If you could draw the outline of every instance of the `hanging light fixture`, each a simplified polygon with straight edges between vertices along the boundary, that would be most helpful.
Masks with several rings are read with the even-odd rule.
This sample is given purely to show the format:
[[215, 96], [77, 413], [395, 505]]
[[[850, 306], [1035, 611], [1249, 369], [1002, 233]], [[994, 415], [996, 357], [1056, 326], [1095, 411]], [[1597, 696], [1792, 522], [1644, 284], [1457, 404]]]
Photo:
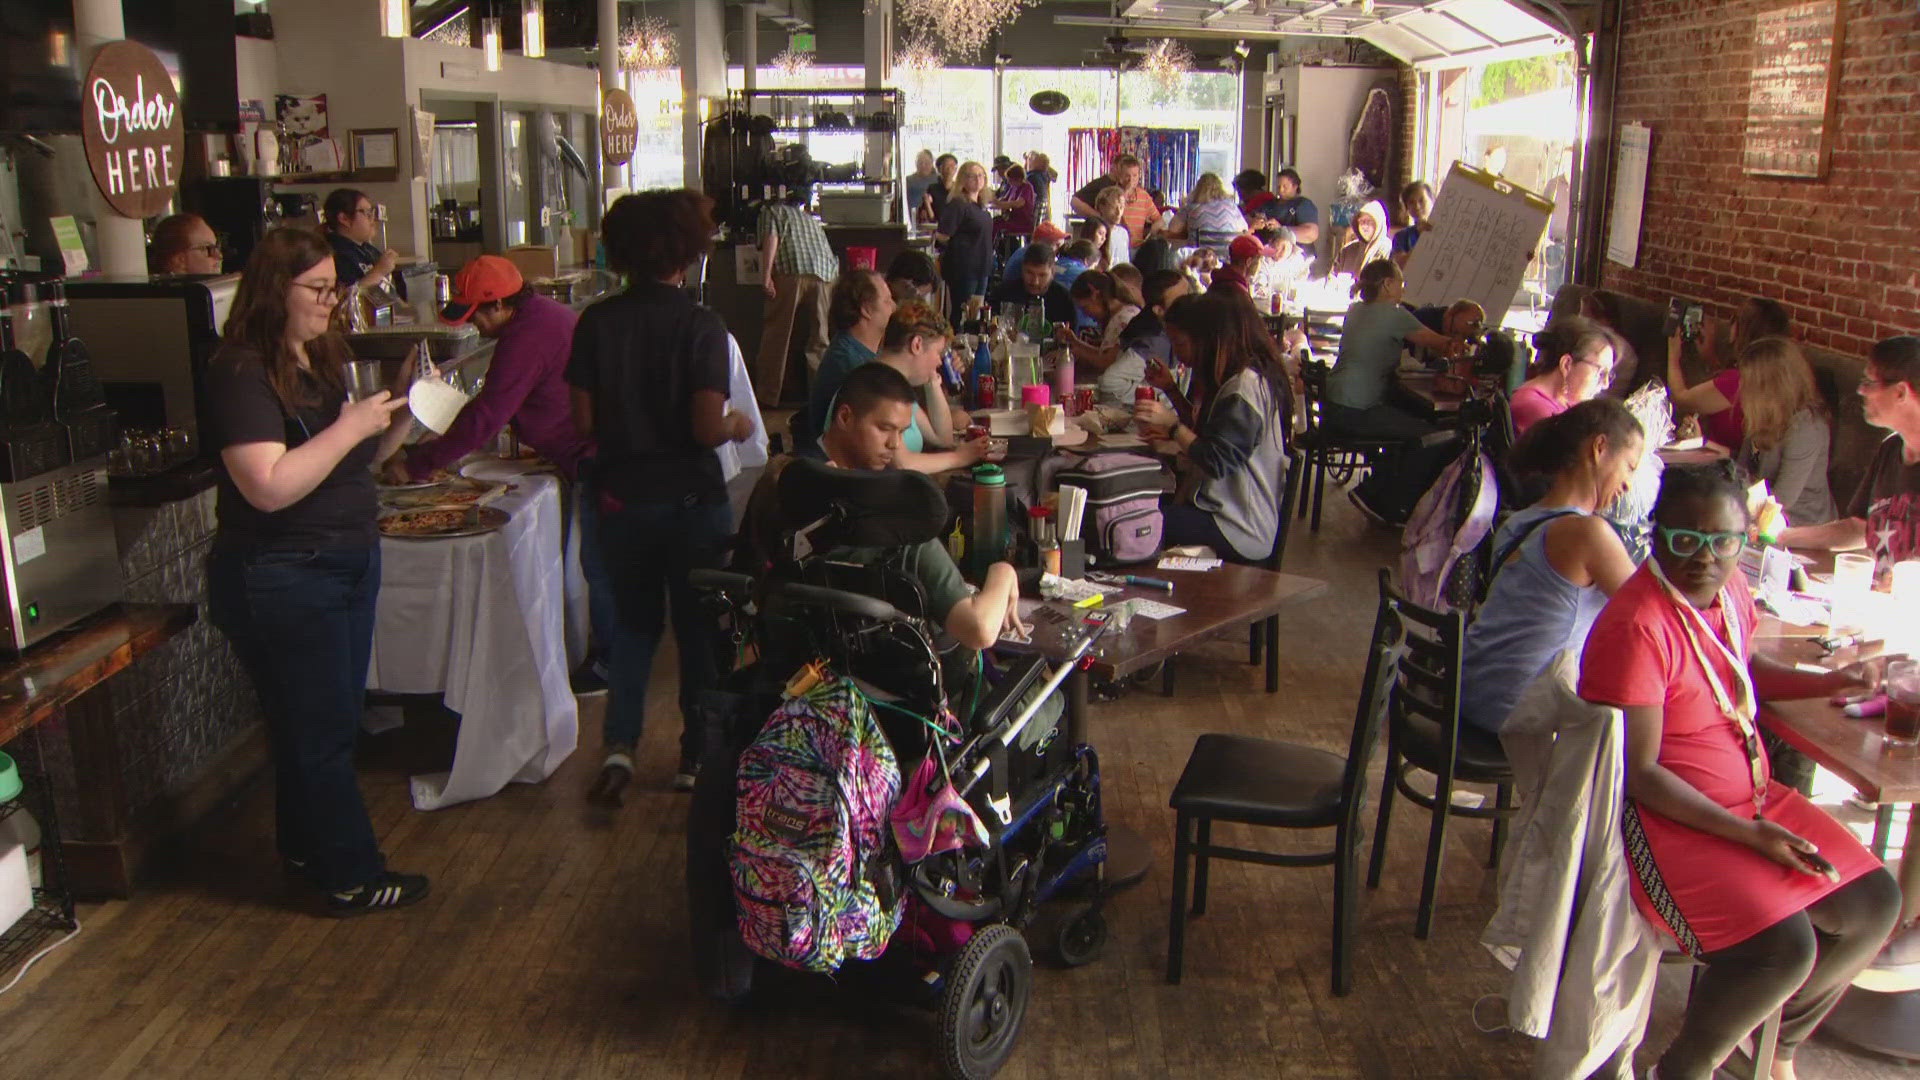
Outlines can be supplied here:
[[544, 0], [521, 0], [522, 10], [522, 54], [529, 58], [539, 58], [545, 56]]
[[936, 44], [950, 56], [961, 58], [976, 58], [993, 37], [1015, 20], [1023, 9], [1039, 4], [1039, 0], [896, 0], [896, 10], [900, 25], [907, 31], [909, 38], [922, 37]]
[[502, 64], [502, 20], [496, 16], [488, 16], [481, 19], [482, 49], [485, 69], [489, 71], [500, 71]]
[[1172, 39], [1158, 39], [1140, 61], [1137, 69], [1145, 74], [1164, 90], [1171, 92], [1177, 89], [1192, 69], [1195, 56], [1185, 45]]
[[663, 71], [673, 67], [677, 57], [677, 45], [670, 27], [663, 19], [642, 14], [639, 18], [627, 23], [623, 29], [619, 51], [619, 64], [622, 69], [635, 74], [645, 74]]
[[938, 47], [925, 36], [916, 36], [907, 41], [895, 58], [895, 66], [916, 79], [924, 79], [943, 68], [944, 60]]
[[789, 47], [772, 58], [769, 64], [790, 78], [812, 69], [814, 58], [812, 52], [800, 52]]
[[380, 0], [381, 33], [383, 37], [394, 38], [404, 38], [410, 36], [410, 23], [409, 0]]

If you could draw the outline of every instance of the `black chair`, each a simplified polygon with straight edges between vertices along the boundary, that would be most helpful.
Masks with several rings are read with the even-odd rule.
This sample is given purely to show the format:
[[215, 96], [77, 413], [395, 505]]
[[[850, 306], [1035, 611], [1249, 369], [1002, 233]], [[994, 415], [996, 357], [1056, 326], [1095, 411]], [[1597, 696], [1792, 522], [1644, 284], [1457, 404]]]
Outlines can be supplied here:
[[[1324, 495], [1330, 473], [1339, 484], [1358, 469], [1369, 465], [1371, 460], [1400, 444], [1396, 440], [1345, 435], [1330, 432], [1322, 422], [1322, 411], [1330, 365], [1310, 360], [1300, 365], [1305, 404], [1305, 430], [1298, 440], [1307, 458], [1306, 482], [1312, 496], [1310, 529], [1318, 532]], [[1299, 511], [1301, 517], [1307, 516], [1308, 500], [1302, 499]]]
[[[1415, 935], [1424, 940], [1429, 934], [1448, 818], [1455, 816], [1493, 821], [1488, 867], [1497, 867], [1504, 840], [1506, 820], [1511, 814], [1512, 769], [1496, 736], [1459, 724], [1459, 710], [1464, 624], [1460, 612], [1440, 613], [1411, 604], [1388, 585], [1396, 609], [1409, 623], [1388, 707], [1386, 772], [1367, 878], [1368, 888], [1377, 887], [1383, 862], [1394, 791], [1431, 811], [1431, 821]], [[1496, 785], [1496, 802], [1493, 808], [1456, 806], [1452, 801], [1453, 786], [1461, 781]], [[1430, 796], [1411, 787], [1408, 776], [1417, 768], [1436, 777], [1435, 793]]]
[[[1182, 973], [1189, 859], [1193, 859], [1192, 917], [1204, 915], [1210, 858], [1277, 866], [1335, 866], [1332, 987], [1337, 996], [1350, 990], [1366, 768], [1375, 744], [1406, 629], [1383, 570], [1374, 633], [1346, 757], [1311, 747], [1245, 736], [1210, 733], [1199, 737], [1169, 801], [1177, 814], [1167, 980], [1177, 985]], [[1336, 829], [1332, 851], [1288, 855], [1213, 845], [1210, 827], [1215, 820], [1286, 829]]]

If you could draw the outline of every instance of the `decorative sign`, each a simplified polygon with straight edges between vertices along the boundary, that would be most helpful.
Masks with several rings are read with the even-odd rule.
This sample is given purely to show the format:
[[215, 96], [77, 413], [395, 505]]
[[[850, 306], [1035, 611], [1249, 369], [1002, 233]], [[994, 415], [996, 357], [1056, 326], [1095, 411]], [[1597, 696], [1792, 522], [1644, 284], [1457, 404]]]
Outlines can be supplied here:
[[162, 212], [174, 196], [184, 155], [184, 126], [178, 93], [165, 67], [152, 51], [137, 43], [117, 40], [102, 47], [89, 66], [83, 102], [83, 144], [95, 184], [115, 211], [130, 218], [147, 218]]
[[1455, 161], [1436, 196], [1429, 231], [1421, 237], [1405, 269], [1405, 301], [1412, 305], [1446, 305], [1464, 297], [1478, 302], [1485, 312], [1506, 312], [1519, 289], [1532, 252], [1538, 247], [1554, 206], [1551, 202], [1496, 175]]
[[1811, 0], [1764, 12], [1756, 16], [1748, 116], [1745, 129], [1743, 164], [1746, 173], [1818, 179], [1826, 174], [1835, 124], [1838, 71], [1835, 63], [1841, 46], [1843, 24], [1838, 0]]
[[603, 164], [610, 166], [623, 166], [631, 160], [637, 146], [638, 117], [634, 102], [625, 91], [615, 87], [604, 91], [601, 123]]

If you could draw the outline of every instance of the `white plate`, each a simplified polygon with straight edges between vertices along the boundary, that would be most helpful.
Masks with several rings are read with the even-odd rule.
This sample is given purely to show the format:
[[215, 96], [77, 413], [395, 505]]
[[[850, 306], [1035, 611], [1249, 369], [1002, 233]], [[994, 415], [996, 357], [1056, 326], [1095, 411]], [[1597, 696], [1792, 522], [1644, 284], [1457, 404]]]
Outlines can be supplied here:
[[534, 473], [551, 473], [555, 471], [555, 467], [542, 459], [532, 458], [514, 459], [482, 458], [470, 462], [460, 468], [460, 474], [471, 479], [493, 482], [510, 481]]
[[416, 419], [437, 434], [444, 434], [468, 401], [467, 396], [456, 388], [435, 379], [421, 379], [413, 383], [408, 395], [409, 407]]

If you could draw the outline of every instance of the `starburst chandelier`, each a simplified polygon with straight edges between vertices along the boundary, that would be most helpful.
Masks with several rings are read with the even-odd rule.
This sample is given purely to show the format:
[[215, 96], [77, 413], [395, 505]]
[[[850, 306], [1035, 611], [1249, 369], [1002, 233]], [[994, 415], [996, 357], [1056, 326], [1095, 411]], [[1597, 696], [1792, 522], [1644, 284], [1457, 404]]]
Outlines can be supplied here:
[[895, 57], [895, 66], [906, 78], [915, 82], [924, 82], [944, 67], [944, 59], [938, 47], [924, 36], [917, 36], [908, 41]]
[[770, 66], [776, 69], [789, 78], [795, 77], [813, 68], [814, 58], [812, 52], [800, 52], [789, 47], [773, 57], [770, 62]]
[[1036, 5], [1040, 0], [897, 0], [896, 9], [900, 24], [907, 32], [910, 39], [918, 38], [937, 45], [949, 55], [958, 58], [976, 58], [997, 33], [1015, 20], [1024, 8]]
[[1171, 92], [1178, 89], [1193, 67], [1194, 55], [1185, 45], [1172, 39], [1157, 40], [1139, 62], [1138, 70], [1145, 74], [1164, 90]]
[[651, 74], [670, 69], [675, 65], [677, 57], [677, 45], [671, 29], [664, 19], [644, 15], [627, 23], [622, 32], [619, 50], [619, 64], [622, 69], [635, 74]]

